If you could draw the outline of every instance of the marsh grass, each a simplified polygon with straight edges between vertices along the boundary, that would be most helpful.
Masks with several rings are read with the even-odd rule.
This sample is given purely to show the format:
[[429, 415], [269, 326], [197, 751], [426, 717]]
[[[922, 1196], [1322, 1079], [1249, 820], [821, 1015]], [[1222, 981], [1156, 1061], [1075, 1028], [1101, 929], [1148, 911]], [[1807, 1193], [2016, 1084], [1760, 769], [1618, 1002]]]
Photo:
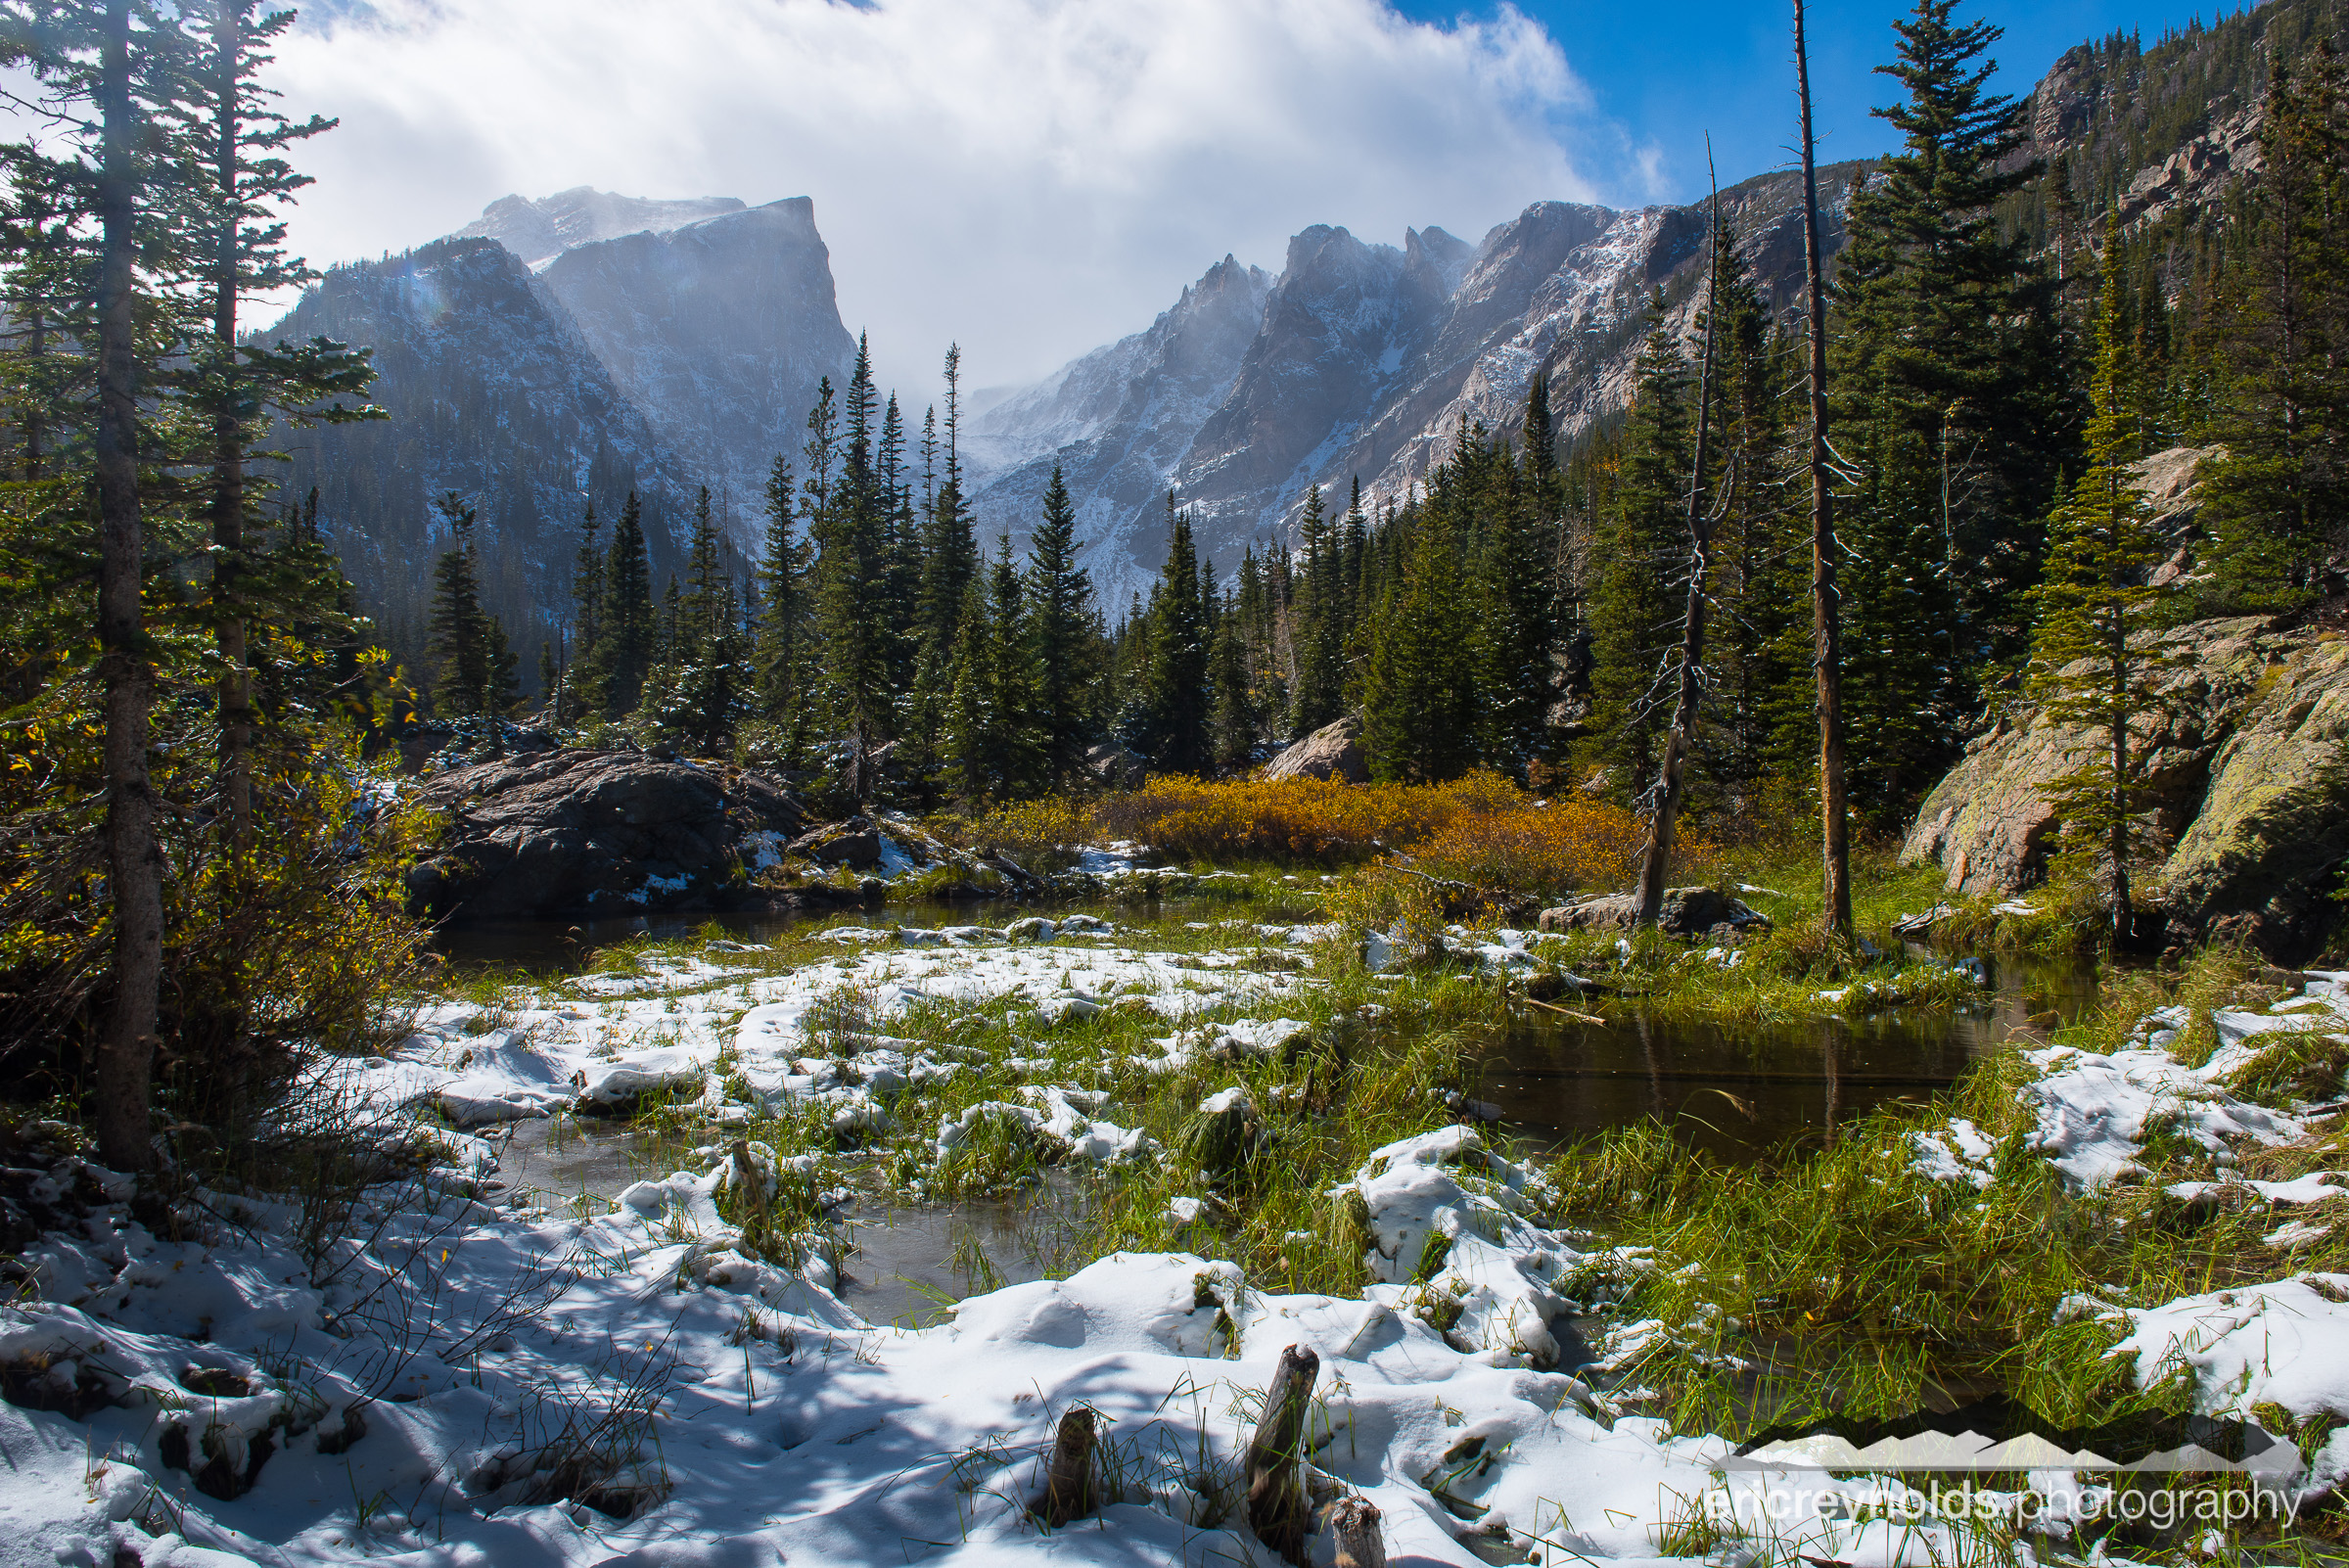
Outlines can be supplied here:
[[[2338, 1235], [2286, 1260], [2262, 1239], [2280, 1221], [2259, 1203], [2195, 1210], [2163, 1189], [2220, 1174], [2210, 1150], [2174, 1129], [2155, 1129], [2143, 1141], [2141, 1179], [2103, 1191], [2074, 1192], [2027, 1142], [2036, 1124], [2018, 1092], [2037, 1073], [2016, 1049], [2006, 1049], [1930, 1106], [1888, 1106], [1839, 1130], [1828, 1147], [1736, 1168], [1685, 1149], [1655, 1124], [1608, 1131], [1566, 1150], [1548, 1169], [1574, 1222], [1611, 1244], [1572, 1287], [1600, 1320], [1653, 1320], [1663, 1326], [1646, 1357], [1618, 1375], [1653, 1393], [1653, 1407], [1680, 1430], [1736, 1433], [1830, 1416], [1892, 1416], [2003, 1391], [2058, 1424], [2087, 1425], [2186, 1410], [2193, 1390], [2180, 1367], [2139, 1369], [2106, 1356], [2121, 1334], [2114, 1313], [2342, 1261]], [[2274, 996], [2240, 990], [2241, 956], [2214, 951], [2176, 976], [2136, 978], [2056, 1039], [2092, 1051], [2122, 1046], [2150, 1007], [2183, 1002], [2200, 1029], [2214, 1006]], [[1917, 1168], [1918, 1140], [1962, 1116], [1994, 1144], [1983, 1184], [1936, 1180]], [[2243, 1156], [2247, 1173], [2331, 1169], [2344, 1151], [2338, 1131]]]

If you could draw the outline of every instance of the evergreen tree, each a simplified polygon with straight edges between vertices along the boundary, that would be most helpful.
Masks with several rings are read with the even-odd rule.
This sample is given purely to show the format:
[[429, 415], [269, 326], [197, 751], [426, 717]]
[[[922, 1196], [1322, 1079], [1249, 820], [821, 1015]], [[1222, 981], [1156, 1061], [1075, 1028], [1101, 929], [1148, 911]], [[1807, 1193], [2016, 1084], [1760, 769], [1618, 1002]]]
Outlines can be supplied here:
[[1679, 340], [1666, 330], [1661, 295], [1649, 306], [1649, 334], [1637, 363], [1636, 400], [1627, 419], [1621, 467], [1605, 528], [1599, 579], [1591, 603], [1591, 737], [1581, 750], [1585, 761], [1611, 768], [1613, 792], [1621, 799], [1633, 798], [1655, 777], [1670, 703], [1658, 683], [1668, 649], [1677, 639], [1675, 583], [1684, 580], [1681, 544], [1693, 424], [1687, 366]]
[[1900, 811], [1947, 762], [1977, 702], [1981, 672], [2019, 660], [2029, 638], [2026, 594], [2038, 572], [2039, 531], [2021, 521], [2043, 517], [2077, 429], [2067, 393], [2070, 373], [2050, 281], [2029, 255], [2026, 237], [2004, 233], [1995, 208], [2038, 175], [2038, 165], [2013, 158], [2026, 139], [2025, 105], [1986, 91], [1997, 25], [1954, 21], [1958, 0], [1917, 0], [1910, 18], [1897, 23], [1897, 61], [1879, 69], [1900, 81], [1905, 100], [1874, 112], [1902, 133], [1905, 145], [1852, 200], [1835, 296], [1841, 318], [1833, 387], [1838, 448], [1860, 471], [1839, 531], [1854, 568], [1841, 584], [1849, 617], [1849, 743], [1856, 793], [1881, 821]]
[[482, 605], [476, 536], [477, 511], [455, 491], [438, 496], [435, 506], [450, 534], [450, 545], [437, 560], [429, 647], [434, 670], [432, 689], [436, 710], [443, 715], [504, 715], [517, 696], [512, 658], [503, 629]]
[[1029, 598], [1033, 614], [1036, 692], [1036, 705], [1045, 778], [1063, 787], [1082, 769], [1091, 729], [1086, 688], [1093, 674], [1090, 653], [1091, 588], [1087, 574], [1077, 562], [1076, 512], [1059, 466], [1055, 465], [1043, 500], [1041, 523], [1031, 537]]
[[993, 638], [986, 597], [975, 580], [966, 587], [957, 632], [941, 743], [945, 788], [968, 810], [978, 810], [988, 803], [994, 774], [996, 682], [990, 665]]
[[2218, 358], [2224, 391], [2211, 425], [2229, 454], [2205, 476], [2205, 494], [2215, 532], [2211, 563], [2219, 608], [2267, 611], [2297, 608], [2324, 592], [2326, 559], [2349, 539], [2349, 89], [2340, 60], [2322, 41], [2294, 77], [2278, 58], [2259, 133], [2265, 165], [2255, 189], [2241, 263], [2227, 281], [2218, 309], [2224, 330]]
[[993, 757], [991, 785], [997, 798], [1011, 798], [1034, 791], [1044, 783], [1044, 740], [1039, 722], [1037, 664], [1034, 628], [1020, 571], [1012, 559], [1010, 537], [1004, 534], [989, 578], [989, 647], [987, 656]]
[[2086, 469], [2052, 521], [2047, 573], [2035, 595], [2040, 611], [2032, 663], [2032, 683], [2047, 717], [2088, 730], [2096, 743], [2092, 758], [2054, 782], [2050, 793], [2071, 843], [2066, 853], [2077, 862], [2100, 867], [2116, 941], [2127, 941], [2133, 924], [2131, 869], [2147, 836], [2147, 784], [2152, 748], [2131, 746], [2132, 731], [2160, 704], [2159, 687], [2171, 663], [2155, 634], [2161, 592], [2144, 579], [2165, 553], [2143, 497], [2130, 482], [2129, 466], [2142, 455], [2136, 423], [2129, 408], [2130, 338], [2124, 318], [2117, 219], [2108, 220], [2093, 391], [2095, 411], [2086, 430]]
[[766, 532], [759, 578], [764, 594], [754, 655], [757, 684], [756, 709], [764, 718], [782, 727], [784, 764], [797, 765], [806, 739], [807, 708], [814, 675], [811, 664], [813, 645], [808, 626], [808, 577], [811, 547], [797, 535], [795, 475], [787, 457], [775, 456], [765, 491]]
[[563, 660], [559, 683], [550, 689], [549, 719], [557, 725], [571, 722], [583, 715], [590, 706], [581, 673], [595, 668], [603, 634], [605, 563], [597, 545], [598, 523], [591, 500], [582, 510], [579, 549], [576, 553], [573, 579], [574, 620], [567, 660]]
[[1364, 683], [1364, 745], [1372, 776], [1380, 781], [1434, 782], [1456, 776], [1475, 762], [1476, 663], [1466, 597], [1452, 540], [1438, 527], [1412, 529], [1411, 552], [1402, 577], [1384, 595], [1373, 632]]
[[812, 523], [816, 551], [814, 603], [818, 642], [825, 652], [819, 668], [819, 689], [827, 719], [848, 746], [847, 783], [859, 803], [868, 800], [877, 784], [872, 758], [893, 731], [894, 703], [890, 675], [885, 531], [894, 497], [887, 492], [875, 458], [874, 430], [877, 400], [868, 346], [862, 338], [841, 412], [837, 479]]
[[[1209, 680], [1214, 696], [1211, 729], [1212, 761], [1219, 772], [1228, 775], [1244, 772], [1254, 761], [1261, 719], [1255, 701], [1255, 683], [1249, 668], [1246, 623], [1236, 596], [1219, 616], [1209, 660]], [[1253, 567], [1252, 555], [1244, 561], [1244, 567]]]
[[[1550, 710], [1555, 696], [1554, 650], [1557, 633], [1554, 527], [1543, 511], [1545, 491], [1530, 443], [1523, 468], [1501, 451], [1493, 452], [1483, 465], [1486, 478], [1476, 508], [1480, 545], [1475, 599], [1480, 607], [1478, 654], [1483, 667], [1481, 702], [1484, 753], [1490, 761], [1519, 778], [1548, 749]], [[1537, 376], [1525, 422], [1529, 444], [1548, 421], [1544, 383]]]
[[1347, 625], [1342, 546], [1327, 518], [1318, 484], [1310, 487], [1300, 530], [1302, 580], [1298, 597], [1297, 630], [1295, 634], [1297, 672], [1290, 722], [1291, 734], [1304, 735], [1334, 721], [1343, 712], [1344, 642]]
[[645, 678], [654, 662], [657, 627], [650, 562], [638, 495], [632, 489], [627, 495], [610, 544], [603, 571], [603, 617], [591, 677], [607, 717], [618, 718], [635, 711], [641, 699]]
[[703, 485], [698, 494], [688, 567], [690, 587], [678, 603], [672, 694], [667, 719], [707, 754], [724, 748], [750, 704], [751, 687], [733, 583], [724, 562], [722, 540], [711, 513], [709, 490]]
[[1208, 725], [1211, 697], [1207, 687], [1208, 629], [1188, 511], [1176, 511], [1173, 491], [1168, 492], [1170, 547], [1149, 620], [1150, 664], [1146, 691], [1149, 754], [1160, 771], [1200, 775], [1208, 769], [1211, 752]]

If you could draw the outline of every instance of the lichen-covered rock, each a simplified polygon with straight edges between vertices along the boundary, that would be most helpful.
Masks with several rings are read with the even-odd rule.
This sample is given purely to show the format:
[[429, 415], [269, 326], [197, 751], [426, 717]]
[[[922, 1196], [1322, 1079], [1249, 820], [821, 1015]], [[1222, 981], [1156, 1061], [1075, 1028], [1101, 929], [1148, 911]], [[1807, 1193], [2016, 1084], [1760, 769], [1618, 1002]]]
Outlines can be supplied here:
[[1301, 777], [1365, 784], [1370, 779], [1366, 757], [1359, 745], [1360, 722], [1351, 715], [1316, 730], [1283, 751], [1263, 769], [1266, 779]]
[[802, 810], [775, 781], [758, 773], [658, 760], [636, 752], [562, 750], [458, 768], [435, 778], [420, 792], [421, 803], [447, 812], [448, 827], [434, 852], [409, 869], [406, 891], [418, 912], [472, 920], [540, 914], [630, 914], [652, 909], [711, 907], [734, 892], [761, 844], [778, 845], [803, 826]]
[[[2284, 629], [2257, 617], [2194, 623], [2164, 635], [2179, 663], [2161, 682], [2159, 705], [2132, 738], [2145, 764], [2153, 826], [2169, 850], [2158, 871], [2141, 878], [2140, 893], [2165, 910], [2173, 937], [2184, 939], [2221, 930], [2243, 936], [2278, 956], [2297, 951], [2319, 936], [2329, 890], [2349, 842], [2349, 642], [2330, 629]], [[2050, 795], [2057, 779], [2081, 764], [2101, 738], [2025, 709], [1970, 743], [1965, 756], [1923, 802], [1903, 848], [1905, 863], [1939, 862], [1951, 891], [1973, 896], [2018, 892], [2044, 880], [2058, 835]]]

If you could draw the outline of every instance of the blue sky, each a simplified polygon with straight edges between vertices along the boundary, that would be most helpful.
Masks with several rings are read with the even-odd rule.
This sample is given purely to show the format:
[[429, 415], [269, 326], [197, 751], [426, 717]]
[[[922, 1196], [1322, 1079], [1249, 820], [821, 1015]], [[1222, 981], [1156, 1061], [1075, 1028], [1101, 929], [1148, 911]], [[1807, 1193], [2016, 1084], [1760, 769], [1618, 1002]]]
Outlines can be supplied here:
[[[1658, 157], [1659, 198], [1692, 200], [1703, 187], [1703, 133], [1711, 128], [1725, 184], [1785, 161], [1793, 132], [1789, 4], [1773, 0], [1519, 0], [1518, 9], [1546, 28], [1596, 99], [1596, 109]], [[1822, 159], [1869, 156], [1890, 149], [1895, 133], [1866, 112], [1896, 92], [1896, 83], [1871, 71], [1891, 57], [1891, 23], [1911, 9], [1899, 0], [1814, 0], [1809, 23]], [[2006, 29], [1996, 50], [2003, 91], [2022, 96], [2067, 48], [2117, 28], [2137, 28], [2150, 44], [2163, 28], [2240, 10], [2244, 0], [2195, 4], [2167, 0], [1977, 0], [1959, 7], [1960, 19], [1989, 19]], [[1400, 0], [1399, 9], [1415, 20], [1448, 23], [1458, 17], [1489, 18], [1494, 8], [1429, 0]], [[1621, 197], [1635, 200], [1648, 193], [1625, 190]]]

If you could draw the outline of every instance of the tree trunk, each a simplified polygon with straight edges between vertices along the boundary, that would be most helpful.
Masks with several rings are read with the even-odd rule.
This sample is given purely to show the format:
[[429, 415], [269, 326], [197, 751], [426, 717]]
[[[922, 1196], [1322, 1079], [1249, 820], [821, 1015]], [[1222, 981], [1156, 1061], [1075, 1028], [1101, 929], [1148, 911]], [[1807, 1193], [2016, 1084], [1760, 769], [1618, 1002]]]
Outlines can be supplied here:
[[244, 562], [245, 454], [236, 366], [240, 267], [239, 164], [241, 19], [238, 0], [214, 0], [215, 178], [222, 209], [211, 281], [214, 347], [221, 381], [214, 389], [212, 497], [212, 604], [222, 671], [217, 685], [225, 835], [232, 853], [242, 855], [252, 848], [253, 817], [250, 751], [253, 723], [246, 624], [239, 599]]
[[1318, 1375], [1318, 1356], [1311, 1349], [1292, 1346], [1284, 1349], [1267, 1394], [1266, 1403], [1247, 1456], [1245, 1471], [1248, 1522], [1259, 1540], [1288, 1562], [1303, 1565], [1310, 1506], [1299, 1473], [1306, 1412]]
[[1702, 347], [1697, 421], [1687, 517], [1690, 545], [1690, 576], [1685, 603], [1676, 708], [1660, 769], [1641, 870], [1635, 925], [1652, 927], [1659, 919], [1666, 893], [1680, 808], [1684, 791], [1684, 762], [1693, 743], [1702, 691], [1701, 671], [1705, 642], [1711, 521], [1705, 503], [1718, 306], [1720, 218], [1717, 183], [1713, 197], [1708, 255], [1707, 319]]
[[1826, 323], [1811, 91], [1809, 83], [1804, 0], [1793, 0], [1803, 172], [1809, 353], [1810, 455], [1812, 493], [1814, 649], [1819, 741], [1819, 787], [1822, 820], [1824, 922], [1830, 935], [1846, 942], [1853, 936], [1843, 725], [1840, 685], [1840, 606], [1830, 502], [1826, 390]]
[[97, 1048], [96, 1121], [101, 1157], [117, 1170], [144, 1170], [151, 1162], [150, 1088], [158, 1018], [162, 933], [161, 859], [156, 836], [157, 806], [146, 760], [156, 680], [142, 614], [143, 543], [137, 446], [134, 276], [136, 184], [128, 0], [109, 0], [99, 81], [102, 152], [96, 202], [102, 233], [98, 287], [98, 411], [94, 450], [101, 530], [98, 621], [104, 699], [104, 754], [108, 802], [106, 825], [113, 925], [112, 1002]]

